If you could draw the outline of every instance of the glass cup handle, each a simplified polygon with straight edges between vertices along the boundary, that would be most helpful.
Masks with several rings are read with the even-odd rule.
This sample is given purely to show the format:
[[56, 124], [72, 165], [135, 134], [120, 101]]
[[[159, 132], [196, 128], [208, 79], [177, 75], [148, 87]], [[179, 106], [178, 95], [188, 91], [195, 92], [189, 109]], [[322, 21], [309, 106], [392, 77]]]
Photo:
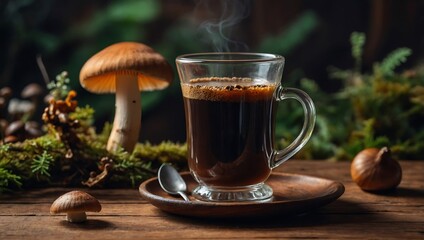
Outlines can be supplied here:
[[316, 116], [316, 112], [314, 104], [312, 100], [307, 93], [301, 90], [294, 88], [284, 88], [280, 86], [277, 90], [275, 96], [277, 101], [281, 101], [287, 99], [295, 99], [300, 102], [303, 108], [304, 112], [304, 120], [302, 129], [300, 133], [294, 141], [288, 146], [284, 150], [275, 151], [272, 158], [271, 157], [270, 167], [273, 168], [277, 167], [286, 161], [300, 150], [307, 142], [311, 136], [315, 125]]

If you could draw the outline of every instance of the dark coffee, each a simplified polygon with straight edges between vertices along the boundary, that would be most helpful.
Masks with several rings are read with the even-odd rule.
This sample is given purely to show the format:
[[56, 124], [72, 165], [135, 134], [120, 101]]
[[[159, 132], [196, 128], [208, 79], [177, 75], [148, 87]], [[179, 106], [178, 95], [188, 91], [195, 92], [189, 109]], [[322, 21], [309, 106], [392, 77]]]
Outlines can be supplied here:
[[271, 157], [273, 146], [275, 103], [273, 96], [275, 89], [275, 85], [267, 85], [252, 79], [218, 78], [193, 79], [189, 84], [182, 84], [186, 112], [188, 152], [188, 161], [190, 168], [198, 180], [210, 186], [244, 186], [256, 184], [266, 180], [271, 172], [268, 161]]

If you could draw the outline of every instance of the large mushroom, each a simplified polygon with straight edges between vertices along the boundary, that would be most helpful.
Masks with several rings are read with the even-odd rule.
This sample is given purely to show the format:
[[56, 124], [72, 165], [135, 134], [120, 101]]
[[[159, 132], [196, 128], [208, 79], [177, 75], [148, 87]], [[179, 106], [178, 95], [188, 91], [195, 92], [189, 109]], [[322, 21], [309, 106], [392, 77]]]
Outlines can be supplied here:
[[115, 116], [112, 131], [107, 144], [107, 151], [114, 152], [120, 147], [131, 153], [138, 140], [141, 122], [141, 102], [140, 91], [148, 91], [166, 88], [172, 80], [173, 76], [172, 68], [163, 56], [144, 44], [132, 42], [121, 42], [110, 46], [104, 49], [93, 56], [85, 63], [80, 72], [80, 84], [87, 90], [94, 93], [116, 93]]
[[53, 202], [50, 208], [50, 213], [55, 214], [62, 213], [66, 213], [66, 221], [77, 223], [86, 221], [87, 217], [86, 216], [86, 212], [100, 212], [102, 207], [98, 200], [89, 194], [85, 192], [81, 191], [73, 191], [66, 193], [61, 196]]

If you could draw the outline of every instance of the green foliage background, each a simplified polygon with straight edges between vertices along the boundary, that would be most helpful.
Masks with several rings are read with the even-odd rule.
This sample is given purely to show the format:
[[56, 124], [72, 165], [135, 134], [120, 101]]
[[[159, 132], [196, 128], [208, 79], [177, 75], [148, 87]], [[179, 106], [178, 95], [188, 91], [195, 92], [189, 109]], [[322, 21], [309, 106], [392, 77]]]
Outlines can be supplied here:
[[[363, 48], [366, 38], [363, 33], [354, 32], [351, 36], [352, 56], [356, 62], [351, 70], [343, 70], [333, 67], [329, 67], [329, 73], [332, 77], [340, 80], [343, 86], [341, 90], [333, 94], [324, 93], [312, 79], [300, 79], [301, 88], [310, 93], [316, 104], [318, 110], [316, 128], [308, 146], [297, 156], [301, 158], [349, 160], [364, 148], [389, 146], [397, 159], [422, 159], [424, 152], [424, 128], [422, 124], [424, 120], [424, 103], [423, 98], [424, 76], [423, 67], [418, 67], [400, 74], [395, 72], [395, 69], [405, 62], [412, 53], [409, 48], [399, 48], [390, 53], [380, 62], [375, 63], [372, 73], [361, 73], [361, 67]], [[286, 135], [292, 131], [283, 125], [279, 125], [278, 128], [285, 128], [277, 131], [282, 139], [291, 139], [296, 133]], [[293, 124], [304, 116], [289, 106], [285, 111], [293, 113], [290, 117]]]

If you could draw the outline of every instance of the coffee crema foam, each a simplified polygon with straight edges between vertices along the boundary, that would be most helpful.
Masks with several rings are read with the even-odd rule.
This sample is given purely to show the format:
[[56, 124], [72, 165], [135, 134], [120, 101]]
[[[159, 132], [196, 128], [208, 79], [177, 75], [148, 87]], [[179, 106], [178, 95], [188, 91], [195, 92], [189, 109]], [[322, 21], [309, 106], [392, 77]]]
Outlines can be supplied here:
[[276, 88], [276, 85], [267, 83], [263, 80], [256, 80], [251, 78], [223, 77], [210, 77], [208, 78], [201, 78], [191, 79], [189, 83], [185, 83], [181, 84], [183, 96], [187, 98], [194, 99], [214, 101], [254, 101], [271, 99]]

